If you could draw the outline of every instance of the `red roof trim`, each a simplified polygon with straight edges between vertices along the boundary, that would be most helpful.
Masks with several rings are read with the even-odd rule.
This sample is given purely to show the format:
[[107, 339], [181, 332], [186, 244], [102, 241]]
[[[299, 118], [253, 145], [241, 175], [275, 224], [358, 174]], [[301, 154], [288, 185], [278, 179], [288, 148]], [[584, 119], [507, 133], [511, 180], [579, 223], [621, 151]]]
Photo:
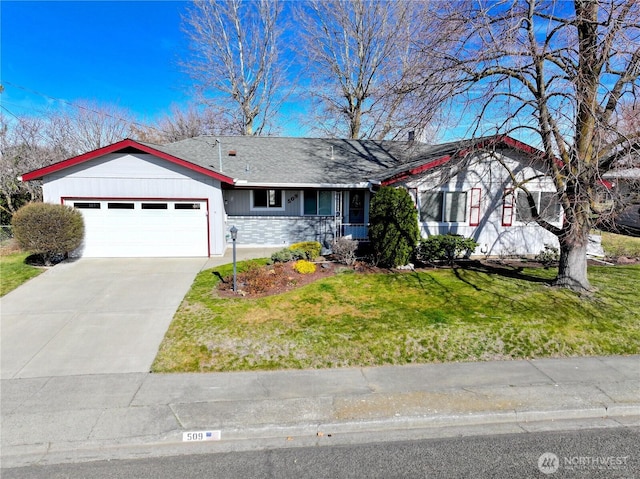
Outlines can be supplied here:
[[233, 179], [195, 164], [148, 146], [142, 144], [130, 139], [126, 139], [121, 141], [45, 167], [24, 174], [21, 178], [22, 182], [39, 179], [50, 174], [85, 162], [112, 153], [120, 151], [126, 148], [134, 148], [142, 152], [153, 155], [170, 162], [229, 184], [233, 184]]
[[441, 165], [447, 162], [451, 159], [451, 155], [449, 155], [442, 157], [425, 164], [419, 166], [397, 174], [381, 182], [382, 186], [387, 186], [394, 183], [401, 181], [412, 176], [423, 172]]
[[[512, 148], [533, 156], [543, 157], [545, 153], [536, 148], [506, 135], [497, 135], [497, 136], [479, 141], [472, 146], [458, 152], [455, 157], [462, 157], [478, 148], [482, 148], [493, 145], [503, 144]], [[436, 167], [446, 163], [452, 159], [452, 155], [446, 155], [414, 168], [399, 173], [381, 182], [382, 186], [387, 186]]]
[[605, 187], [605, 188], [609, 190], [613, 189], [615, 184], [612, 182], [608, 180], [604, 179], [600, 179], [599, 181], [598, 179], [598, 183]]

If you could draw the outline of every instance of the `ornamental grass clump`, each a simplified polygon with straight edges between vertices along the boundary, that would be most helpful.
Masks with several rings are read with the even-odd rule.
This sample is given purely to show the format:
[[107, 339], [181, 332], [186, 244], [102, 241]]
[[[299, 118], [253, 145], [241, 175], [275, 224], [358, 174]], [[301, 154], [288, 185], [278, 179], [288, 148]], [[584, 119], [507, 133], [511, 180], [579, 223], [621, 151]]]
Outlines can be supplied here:
[[293, 257], [291, 250], [287, 248], [282, 249], [282, 250], [275, 252], [271, 255], [271, 263], [285, 263], [291, 261]]
[[340, 237], [332, 242], [331, 246], [334, 258], [337, 261], [348, 266], [353, 265], [356, 261], [357, 257], [356, 253], [358, 248], [358, 241], [344, 237]]
[[301, 274], [311, 274], [315, 272], [316, 270], [316, 265], [306, 260], [300, 260], [295, 263], [294, 268], [295, 271]]

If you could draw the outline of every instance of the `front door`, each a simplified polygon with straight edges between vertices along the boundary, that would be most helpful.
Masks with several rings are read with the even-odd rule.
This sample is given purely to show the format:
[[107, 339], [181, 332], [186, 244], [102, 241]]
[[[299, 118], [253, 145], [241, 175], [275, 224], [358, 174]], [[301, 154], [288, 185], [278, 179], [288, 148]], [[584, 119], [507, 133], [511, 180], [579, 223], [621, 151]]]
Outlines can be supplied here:
[[348, 223], [355, 224], [364, 224], [364, 191], [354, 191], [349, 193]]

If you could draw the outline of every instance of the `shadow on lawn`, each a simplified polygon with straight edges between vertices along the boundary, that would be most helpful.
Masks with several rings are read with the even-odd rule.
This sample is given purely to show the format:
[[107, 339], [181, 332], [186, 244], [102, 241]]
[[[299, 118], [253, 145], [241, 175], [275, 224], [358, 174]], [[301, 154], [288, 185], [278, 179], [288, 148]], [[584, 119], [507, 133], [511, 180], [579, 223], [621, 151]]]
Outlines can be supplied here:
[[469, 260], [460, 265], [457, 264], [452, 267], [455, 275], [459, 280], [464, 282], [480, 292], [481, 288], [472, 283], [467, 279], [462, 276], [461, 271], [469, 271], [501, 276], [506, 278], [517, 279], [529, 282], [546, 284], [550, 285], [553, 279], [543, 278], [523, 272], [525, 267], [508, 265], [492, 264], [474, 260]]

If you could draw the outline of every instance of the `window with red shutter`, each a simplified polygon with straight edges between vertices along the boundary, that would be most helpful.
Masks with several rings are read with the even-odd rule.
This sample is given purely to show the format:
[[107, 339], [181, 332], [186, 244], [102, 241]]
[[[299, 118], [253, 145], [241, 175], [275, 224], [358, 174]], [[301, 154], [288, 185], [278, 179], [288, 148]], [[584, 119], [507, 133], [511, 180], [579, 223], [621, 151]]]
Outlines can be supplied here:
[[471, 191], [470, 214], [469, 226], [478, 226], [480, 221], [481, 207], [481, 188], [472, 188]]
[[515, 197], [513, 189], [506, 189], [503, 198], [502, 224], [502, 226], [512, 226], [514, 213], [514, 207]]

